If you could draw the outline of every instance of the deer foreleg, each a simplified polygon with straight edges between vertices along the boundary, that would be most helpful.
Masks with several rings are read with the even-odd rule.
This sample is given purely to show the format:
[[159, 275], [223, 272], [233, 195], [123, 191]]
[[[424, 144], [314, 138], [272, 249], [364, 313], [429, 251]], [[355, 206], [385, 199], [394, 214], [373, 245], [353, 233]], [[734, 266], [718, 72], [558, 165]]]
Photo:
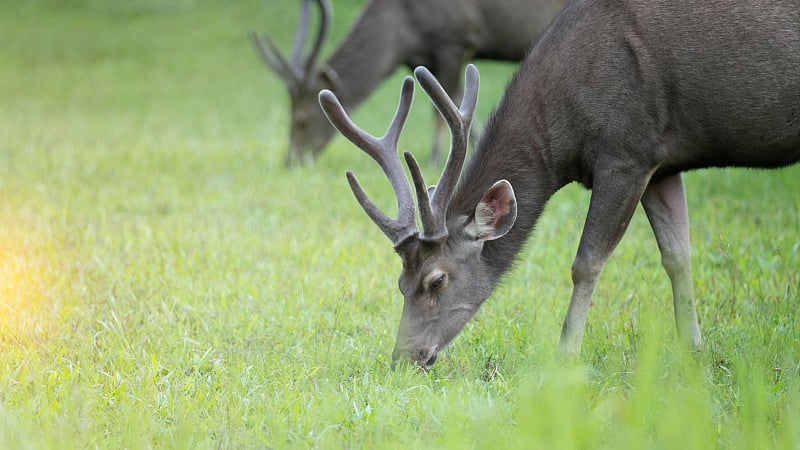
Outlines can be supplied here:
[[687, 204], [681, 175], [677, 174], [649, 186], [643, 195], [641, 201], [655, 235], [662, 256], [660, 260], [670, 279], [672, 286], [675, 318], [679, 338], [696, 349], [700, 346], [701, 336], [695, 308], [691, 275], [690, 248], [690, 241]]
[[573, 292], [561, 332], [560, 347], [561, 354], [568, 357], [579, 354], [592, 294], [603, 266], [623, 236], [638, 202], [648, 183], [651, 172], [638, 172], [628, 169], [604, 171], [595, 177], [589, 208], [576, 257], [572, 266]]

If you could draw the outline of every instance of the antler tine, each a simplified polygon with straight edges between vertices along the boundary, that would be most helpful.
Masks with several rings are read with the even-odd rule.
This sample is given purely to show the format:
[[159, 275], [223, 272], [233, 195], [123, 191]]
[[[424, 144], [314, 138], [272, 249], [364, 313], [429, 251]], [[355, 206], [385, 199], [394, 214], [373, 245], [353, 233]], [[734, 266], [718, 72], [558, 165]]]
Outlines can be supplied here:
[[405, 159], [410, 171], [417, 198], [418, 209], [421, 222], [423, 226], [423, 236], [430, 236], [434, 234], [436, 230], [430, 229], [430, 225], [434, 223], [434, 217], [430, 202], [427, 186], [418, 163], [414, 157], [410, 152], [404, 152]]
[[265, 33], [262, 38], [266, 43], [266, 48], [255, 32], [250, 32], [249, 37], [265, 64], [278, 74], [290, 87], [295, 86], [299, 83], [300, 77], [296, 70], [281, 54], [277, 46], [269, 35]]
[[465, 85], [460, 108], [459, 109], [461, 114], [464, 119], [468, 132], [471, 127], [477, 104], [477, 100], [479, 88], [479, 73], [477, 67], [473, 64], [467, 64], [465, 71]]
[[446, 223], [446, 209], [459, 178], [465, 158], [469, 138], [469, 134], [476, 106], [479, 83], [479, 74], [477, 69], [474, 65], [470, 64], [466, 67], [464, 92], [461, 105], [458, 109], [433, 74], [426, 67], [417, 67], [414, 72], [418, 80], [448, 125], [451, 135], [451, 146], [445, 167], [430, 201], [433, 215], [431, 224], [423, 223], [424, 232], [422, 238], [430, 240], [437, 240], [447, 236]]
[[309, 76], [315, 75], [317, 71], [316, 68], [318, 58], [323, 44], [327, 37], [332, 15], [332, 7], [329, 0], [317, 0], [320, 10], [320, 19], [318, 31], [311, 49], [305, 64], [305, 73]]
[[374, 159], [385, 173], [396, 195], [398, 207], [398, 219], [391, 219], [379, 209], [368, 197], [352, 172], [347, 173], [348, 182], [356, 198], [367, 214], [390, 239], [397, 246], [410, 236], [416, 234], [415, 211], [411, 190], [397, 152], [397, 144], [400, 133], [408, 115], [413, 97], [414, 80], [407, 76], [403, 83], [398, 108], [385, 134], [380, 138], [374, 137], [357, 126], [347, 115], [337, 97], [330, 90], [322, 90], [319, 95], [320, 104], [329, 120], [340, 133]]
[[306, 44], [310, 21], [310, 0], [301, 0], [301, 11], [298, 20], [298, 28], [296, 32], [291, 57], [292, 66], [299, 69], [303, 66], [303, 50]]
[[347, 171], [346, 176], [351, 190], [364, 211], [370, 218], [396, 246], [415, 231], [406, 234], [406, 229], [398, 226], [400, 213], [397, 220], [391, 218], [385, 214], [371, 201], [355, 176], [352, 171]]

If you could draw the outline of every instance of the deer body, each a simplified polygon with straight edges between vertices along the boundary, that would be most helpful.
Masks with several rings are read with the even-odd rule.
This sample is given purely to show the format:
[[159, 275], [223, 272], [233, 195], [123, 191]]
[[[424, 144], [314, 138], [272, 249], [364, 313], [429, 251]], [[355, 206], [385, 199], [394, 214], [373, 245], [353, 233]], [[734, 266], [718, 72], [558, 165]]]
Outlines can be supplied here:
[[[460, 74], [466, 62], [476, 58], [513, 61], [519, 61], [567, 0], [442, 0], [423, 2], [408, 0], [370, 0], [356, 22], [328, 60], [323, 65], [311, 64], [306, 66], [311, 70], [303, 75], [305, 81], [289, 88], [292, 106], [288, 165], [316, 158], [335, 133], [317, 104], [317, 94], [322, 89], [333, 90], [348, 110], [356, 108], [399, 66], [416, 67], [424, 64], [436, 75], [448, 93], [455, 96], [459, 90]], [[434, 158], [438, 158], [438, 135], [434, 141]], [[265, 49], [253, 34], [254, 41], [264, 54]], [[329, 20], [324, 13], [322, 20]]]
[[[407, 296], [394, 356], [406, 356], [427, 368], [470, 318], [438, 313], [442, 310], [477, 309], [522, 248], [550, 197], [560, 188], [575, 181], [592, 190], [588, 213], [572, 269], [573, 291], [561, 333], [561, 349], [566, 355], [579, 352], [592, 293], [604, 264], [624, 234], [638, 202], [642, 204], [653, 229], [665, 269], [671, 281], [678, 336], [693, 347], [700, 346], [701, 336], [695, 310], [691, 277], [688, 214], [681, 172], [699, 168], [733, 166], [771, 168], [800, 162], [800, 2], [793, 0], [706, 1], [692, 6], [666, 0], [631, 1], [573, 0], [557, 17], [525, 59], [488, 124], [446, 208], [448, 239], [440, 244], [421, 243], [411, 250], [398, 248], [404, 261], [415, 261], [414, 269], [403, 268], [418, 280], [426, 280], [431, 270], [445, 272], [449, 283], [445, 290]], [[516, 201], [512, 228], [478, 243], [466, 232], [497, 180], [506, 180], [514, 189], [509, 195]], [[487, 214], [496, 223], [504, 223], [504, 207]], [[419, 299], [434, 293], [436, 307], [421, 307]], [[460, 290], [455, 296], [448, 295], [451, 288]]]
[[641, 200], [656, 235], [665, 266], [672, 280], [676, 314], [681, 337], [699, 346], [700, 334], [694, 308], [690, 276], [688, 216], [680, 173], [692, 169], [732, 166], [779, 167], [800, 161], [800, 4], [796, 2], [748, 2], [708, 1], [689, 11], [682, 4], [666, 1], [612, 2], [576, 0], [559, 16], [522, 65], [489, 124], [451, 204], [453, 216], [468, 209], [485, 186], [498, 177], [509, 180], [516, 191], [518, 202], [531, 201], [527, 206], [520, 205], [516, 224], [505, 238], [485, 244], [489, 255], [496, 251], [499, 263], [513, 260], [549, 198], [558, 188], [575, 181], [594, 191], [573, 270], [574, 291], [562, 333], [562, 345], [567, 352], [578, 351], [591, 294], [602, 267], [623, 235], [637, 202]]

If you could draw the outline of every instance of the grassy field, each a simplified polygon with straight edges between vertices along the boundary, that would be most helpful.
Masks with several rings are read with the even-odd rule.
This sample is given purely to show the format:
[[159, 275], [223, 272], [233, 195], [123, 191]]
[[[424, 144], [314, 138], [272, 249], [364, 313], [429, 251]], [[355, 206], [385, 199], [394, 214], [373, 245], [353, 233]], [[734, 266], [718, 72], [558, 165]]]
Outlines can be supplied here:
[[[250, 29], [271, 30], [282, 45], [289, 46], [296, 16], [296, 2], [42, 0], [0, 3], [0, 291], [0, 448], [600, 448], [619, 449], [800, 448], [800, 166], [778, 171], [716, 170], [687, 174], [696, 294], [705, 341], [701, 352], [686, 355], [675, 343], [670, 288], [645, 217], [638, 211], [627, 234], [602, 275], [590, 314], [580, 366], [566, 367], [552, 363], [571, 288], [569, 270], [588, 203], [588, 193], [572, 185], [555, 195], [515, 269], [429, 374], [388, 368], [401, 302], [395, 283], [401, 265], [387, 240], [358, 208], [342, 174], [352, 168], [384, 206], [392, 203], [391, 190], [370, 161], [340, 137], [314, 167], [288, 171], [281, 167], [287, 142], [287, 98], [278, 79], [261, 65], [245, 36]], [[403, 71], [398, 71], [354, 117], [369, 130], [381, 131], [393, 112]], [[425, 155], [430, 135], [430, 108], [420, 94], [400, 146]], [[513, 66], [482, 63], [481, 118], [494, 106]], [[334, 36], [341, 36], [357, 14], [362, 1], [336, 1]]]

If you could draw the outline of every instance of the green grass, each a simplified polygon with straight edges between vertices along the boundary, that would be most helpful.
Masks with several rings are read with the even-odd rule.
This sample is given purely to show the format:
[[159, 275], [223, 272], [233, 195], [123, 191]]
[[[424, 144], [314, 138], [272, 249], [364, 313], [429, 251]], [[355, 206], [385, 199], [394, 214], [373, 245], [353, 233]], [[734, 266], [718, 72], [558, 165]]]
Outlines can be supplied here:
[[[272, 29], [281, 45], [289, 45], [297, 11], [293, 2], [154, 1], [67, 0], [0, 3], [0, 305], [0, 448], [614, 448], [800, 448], [800, 167], [768, 172], [737, 170], [696, 172], [686, 176], [692, 227], [694, 277], [705, 346], [698, 354], [685, 354], [675, 345], [670, 290], [647, 222], [640, 210], [601, 278], [590, 313], [580, 367], [553, 364], [560, 326], [571, 290], [569, 270], [588, 203], [588, 192], [572, 186], [555, 195], [518, 265], [430, 373], [388, 369], [401, 303], [395, 282], [400, 265], [389, 244], [353, 201], [342, 172], [352, 168], [384, 206], [392, 203], [390, 189], [369, 160], [340, 137], [315, 166], [286, 172], [281, 166], [287, 141], [287, 100], [279, 81], [260, 64], [245, 38], [249, 29]], [[356, 115], [356, 120], [378, 133], [391, 117], [403, 72], [399, 70]], [[420, 95], [401, 145], [424, 155], [430, 134], [430, 109]], [[512, 69], [511, 65], [480, 63], [483, 79], [479, 115], [490, 111]], [[359, 1], [337, 2], [334, 36], [341, 36], [358, 13]]]

